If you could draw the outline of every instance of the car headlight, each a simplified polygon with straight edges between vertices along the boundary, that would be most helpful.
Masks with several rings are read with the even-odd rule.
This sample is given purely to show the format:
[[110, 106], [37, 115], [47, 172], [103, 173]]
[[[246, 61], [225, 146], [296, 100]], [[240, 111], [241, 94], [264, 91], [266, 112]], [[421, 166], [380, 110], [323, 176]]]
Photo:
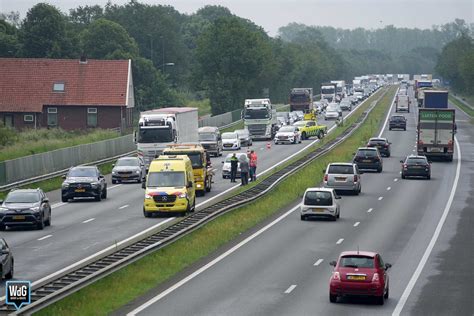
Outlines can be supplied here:
[[100, 185], [99, 182], [93, 182], [92, 181], [91, 186], [96, 188]]
[[177, 196], [180, 198], [187, 198], [187, 194], [188, 193], [184, 192], [179, 195]]
[[67, 182], [63, 182], [62, 184], [62, 188], [68, 188], [70, 184]]
[[134, 171], [137, 173], [135, 174], [140, 174], [142, 172], [139, 170]]
[[115, 175], [117, 172], [113, 170], [112, 169], [112, 173], [111, 171], [112, 175]]
[[30, 208], [31, 211], [35, 212], [39, 212], [40, 208], [39, 206], [35, 207]]
[[0, 213], [8, 211], [8, 209], [6, 208], [0, 207]]
[[150, 199], [153, 197], [151, 195], [147, 194], [145, 194], [145, 199]]

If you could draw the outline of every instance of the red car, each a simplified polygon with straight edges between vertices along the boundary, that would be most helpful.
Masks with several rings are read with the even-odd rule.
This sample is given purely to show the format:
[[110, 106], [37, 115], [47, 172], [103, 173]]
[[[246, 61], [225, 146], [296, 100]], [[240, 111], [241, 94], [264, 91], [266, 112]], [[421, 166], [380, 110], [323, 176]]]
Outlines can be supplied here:
[[348, 251], [342, 252], [337, 262], [335, 261], [330, 262], [330, 265], [335, 266], [330, 281], [330, 285], [329, 298], [331, 303], [335, 303], [338, 297], [347, 296], [365, 296], [374, 297], [379, 305], [383, 305], [385, 300], [389, 295], [389, 279], [387, 271], [392, 265], [388, 263], [384, 263], [379, 253], [364, 251]]

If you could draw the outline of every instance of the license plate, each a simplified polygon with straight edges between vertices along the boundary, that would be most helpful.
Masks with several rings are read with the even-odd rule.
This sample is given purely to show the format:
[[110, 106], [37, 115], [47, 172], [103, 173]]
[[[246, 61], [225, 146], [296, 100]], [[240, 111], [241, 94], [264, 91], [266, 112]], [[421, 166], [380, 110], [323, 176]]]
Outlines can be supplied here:
[[439, 152], [442, 150], [439, 148], [431, 148], [430, 152]]
[[125, 174], [120, 176], [124, 177], [129, 177], [131, 175]]
[[21, 215], [20, 215], [13, 216], [13, 219], [16, 220], [24, 220], [25, 218], [25, 216]]
[[338, 181], [346, 181], [346, 178], [344, 177], [335, 177], [335, 180]]
[[75, 192], [85, 192], [85, 189], [75, 189]]
[[321, 208], [313, 208], [312, 211], [316, 213], [320, 213], [325, 211], [325, 209]]
[[420, 169], [424, 167], [422, 166], [412, 166], [412, 168], [416, 169]]
[[365, 276], [361, 275], [348, 275], [347, 278], [349, 280], [365, 280]]
[[372, 161], [370, 160], [362, 160], [362, 162], [370, 163]]

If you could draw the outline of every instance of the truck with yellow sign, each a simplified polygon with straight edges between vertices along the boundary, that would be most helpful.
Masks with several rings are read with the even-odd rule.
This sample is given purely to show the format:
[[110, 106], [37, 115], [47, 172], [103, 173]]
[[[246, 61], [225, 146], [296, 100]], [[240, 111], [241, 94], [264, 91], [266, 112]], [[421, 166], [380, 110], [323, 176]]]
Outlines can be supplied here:
[[162, 155], [153, 160], [150, 164], [146, 180], [144, 184], [145, 190], [143, 213], [145, 217], [150, 217], [155, 214], [165, 214], [176, 213], [182, 215], [195, 210], [196, 203], [195, 198], [195, 185], [191, 160], [185, 155]]
[[210, 192], [212, 187], [212, 176], [213, 174], [211, 166], [208, 162], [208, 154], [202, 145], [198, 144], [178, 144], [174, 145], [169, 145], [164, 149], [163, 154], [166, 155], [187, 155], [191, 161], [192, 166], [193, 170], [194, 180], [196, 187], [196, 193], [201, 196], [204, 196], [206, 192]]

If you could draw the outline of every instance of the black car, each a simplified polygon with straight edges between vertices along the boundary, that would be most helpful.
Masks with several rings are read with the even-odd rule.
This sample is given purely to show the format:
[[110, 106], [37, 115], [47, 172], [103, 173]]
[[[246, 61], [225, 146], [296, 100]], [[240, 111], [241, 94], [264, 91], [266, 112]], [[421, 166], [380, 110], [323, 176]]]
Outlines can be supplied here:
[[3, 279], [12, 279], [14, 274], [14, 260], [13, 255], [7, 243], [4, 238], [0, 238], [0, 280]]
[[62, 202], [66, 202], [70, 199], [77, 197], [94, 197], [97, 202], [107, 198], [107, 185], [104, 177], [96, 166], [78, 166], [70, 169], [67, 175], [62, 177], [66, 180], [62, 183], [61, 192], [61, 196]]
[[396, 129], [403, 129], [405, 132], [406, 130], [406, 121], [407, 121], [405, 117], [401, 115], [393, 115], [390, 117], [389, 124], [389, 130]]
[[380, 173], [383, 168], [383, 164], [381, 156], [378, 149], [373, 147], [360, 147], [354, 155], [353, 162], [360, 169], [365, 170], [370, 169], [375, 170]]
[[402, 179], [409, 177], [424, 177], [429, 180], [431, 177], [431, 164], [425, 156], [410, 155], [405, 158], [405, 160], [400, 160], [401, 165], [401, 175]]
[[42, 229], [46, 226], [51, 226], [51, 207], [48, 199], [43, 191], [39, 189], [19, 189], [10, 191], [4, 201], [0, 201], [0, 230], [5, 230], [7, 226], [9, 227], [13, 226], [34, 225], [37, 229]]
[[379, 151], [381, 155], [386, 157], [390, 157], [391, 153], [390, 148], [391, 142], [389, 142], [387, 138], [370, 138], [367, 147], [376, 147]]
[[144, 163], [142, 159], [138, 157], [120, 157], [117, 161], [113, 166], [112, 173], [111, 172], [112, 180], [112, 185], [118, 182], [127, 181], [135, 181], [141, 183], [145, 179], [146, 175], [146, 171]]

